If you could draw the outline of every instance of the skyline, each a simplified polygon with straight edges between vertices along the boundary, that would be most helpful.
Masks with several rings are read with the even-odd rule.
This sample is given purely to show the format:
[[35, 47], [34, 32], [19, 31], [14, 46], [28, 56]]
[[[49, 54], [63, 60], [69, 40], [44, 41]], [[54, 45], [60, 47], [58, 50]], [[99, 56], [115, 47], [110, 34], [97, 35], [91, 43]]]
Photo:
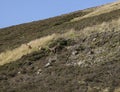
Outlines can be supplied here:
[[29, 1], [27, 0], [26, 1], [24, 0], [19, 1], [15, 0], [10, 0], [12, 1], [3, 0], [5, 1], [0, 1], [0, 28], [3, 28], [15, 25], [20, 25], [18, 24], [26, 23], [30, 22], [35, 21], [46, 19], [52, 17], [58, 16], [64, 14], [65, 14], [76, 11], [81, 10], [88, 8], [89, 8], [102, 5], [108, 3], [110, 3], [115, 1], [117, 0], [99, 0], [93, 1], [95, 0], [87, 1], [88, 0], [80, 1], [67, 0], [63, 1], [50, 1], [46, 0], [42, 1], [34, 0]]

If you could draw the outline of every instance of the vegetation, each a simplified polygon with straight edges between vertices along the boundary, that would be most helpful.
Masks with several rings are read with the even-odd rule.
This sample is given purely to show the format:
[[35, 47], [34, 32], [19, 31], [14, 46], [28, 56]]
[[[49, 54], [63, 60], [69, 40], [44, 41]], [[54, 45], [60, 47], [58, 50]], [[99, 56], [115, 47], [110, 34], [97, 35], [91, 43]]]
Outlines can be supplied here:
[[1, 51], [0, 58], [0, 92], [61, 92], [61, 88], [63, 92], [120, 92], [120, 71], [119, 73], [120, 67], [120, 37], [120, 20], [119, 15], [120, 11], [119, 9], [113, 10], [109, 12], [103, 13], [99, 15], [87, 17], [83, 19], [77, 21], [71, 22], [71, 20], [77, 17], [87, 15], [85, 14], [91, 13], [97, 9], [99, 9], [99, 7], [93, 8], [86, 10], [80, 11], [57, 17], [30, 23], [2, 29], [0, 29], [0, 53]]
[[[114, 20], [112, 19], [116, 19], [119, 18], [120, 12], [119, 8], [118, 10], [115, 10], [108, 13], [106, 13], [96, 16], [86, 18], [79, 21], [76, 21], [71, 23], [70, 20], [74, 17], [82, 15], [80, 16], [82, 16], [92, 11], [86, 12], [82, 11], [75, 13], [70, 14], [59, 17], [57, 17], [40, 21], [36, 22], [34, 22], [26, 24], [22, 24], [17, 26], [10, 27], [8, 28], [0, 29], [0, 52], [5, 52], [3, 51], [13, 49], [18, 47], [22, 44], [30, 42], [32, 40], [38, 39], [38, 38], [53, 34], [54, 33], [64, 33], [69, 30], [72, 29], [78, 30], [82, 30], [83, 28], [88, 27], [95, 25], [100, 24], [103, 22], [108, 22]], [[53, 26], [55, 22], [59, 22], [60, 21], [64, 21], [60, 23], [62, 24], [56, 23], [60, 25], [57, 25]]]

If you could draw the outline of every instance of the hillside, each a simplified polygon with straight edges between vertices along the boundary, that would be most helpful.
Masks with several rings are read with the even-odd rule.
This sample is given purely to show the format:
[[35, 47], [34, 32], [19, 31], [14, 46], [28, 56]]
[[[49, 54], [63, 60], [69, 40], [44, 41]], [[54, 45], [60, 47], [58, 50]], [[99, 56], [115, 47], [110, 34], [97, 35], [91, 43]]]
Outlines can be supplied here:
[[47, 19], [19, 25], [13, 26], [6, 28], [0, 29], [0, 92], [120, 92], [120, 32], [120, 2], [116, 2], [108, 4], [78, 11], [72, 13], [59, 16], [52, 18]]

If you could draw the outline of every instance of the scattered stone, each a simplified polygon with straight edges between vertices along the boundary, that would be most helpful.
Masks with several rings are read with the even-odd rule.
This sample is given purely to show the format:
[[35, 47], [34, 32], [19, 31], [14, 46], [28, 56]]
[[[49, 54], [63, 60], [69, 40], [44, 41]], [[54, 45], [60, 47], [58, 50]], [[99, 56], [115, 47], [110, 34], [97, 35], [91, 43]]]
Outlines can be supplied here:
[[48, 67], [52, 65], [51, 64], [49, 61], [45, 66], [46, 69]]
[[82, 81], [78, 81], [79, 84], [81, 85], [85, 85], [86, 83], [83, 79]]
[[73, 50], [72, 55], [77, 55], [78, 53], [78, 51], [74, 51]]
[[88, 54], [94, 54], [94, 51], [89, 51]]
[[83, 64], [83, 61], [80, 61], [77, 63], [79, 67], [80, 66]]
[[93, 41], [96, 41], [96, 38], [94, 38]]
[[20, 70], [18, 73], [19, 74], [21, 74]]
[[57, 56], [55, 56], [53, 57], [48, 59], [48, 62], [45, 66], [46, 68], [50, 66], [57, 60]]
[[38, 75], [43, 71], [40, 69], [38, 69], [37, 74]]

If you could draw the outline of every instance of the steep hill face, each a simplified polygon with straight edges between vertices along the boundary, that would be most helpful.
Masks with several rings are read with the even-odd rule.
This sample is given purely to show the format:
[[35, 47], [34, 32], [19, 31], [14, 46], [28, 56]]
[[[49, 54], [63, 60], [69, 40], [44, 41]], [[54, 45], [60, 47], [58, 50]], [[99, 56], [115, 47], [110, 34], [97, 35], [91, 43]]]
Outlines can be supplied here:
[[0, 30], [0, 92], [120, 92], [120, 32], [120, 7], [119, 9], [120, 3], [118, 2], [105, 5], [80, 11], [44, 20], [39, 21], [6, 28]]

